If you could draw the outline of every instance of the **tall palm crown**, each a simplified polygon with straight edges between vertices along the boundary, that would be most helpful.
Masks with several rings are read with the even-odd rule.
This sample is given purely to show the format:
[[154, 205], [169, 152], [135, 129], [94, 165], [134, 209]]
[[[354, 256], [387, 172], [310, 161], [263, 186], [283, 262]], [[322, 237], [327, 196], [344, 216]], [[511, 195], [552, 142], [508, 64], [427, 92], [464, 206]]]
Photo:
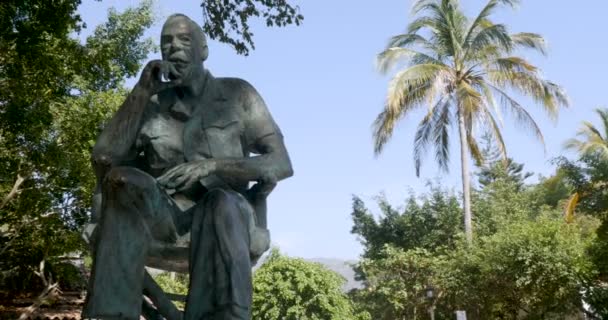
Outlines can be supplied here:
[[582, 127], [578, 130], [577, 135], [580, 139], [573, 138], [566, 141], [565, 146], [568, 149], [572, 149], [578, 151], [582, 155], [586, 155], [598, 152], [604, 159], [608, 159], [608, 109], [604, 108], [599, 110], [599, 108], [595, 110], [602, 122], [603, 127], [602, 130], [597, 129], [593, 124], [587, 121], [583, 122]]
[[465, 217], [465, 227], [468, 240], [472, 242], [472, 233], [470, 225], [470, 184], [468, 174], [468, 155], [472, 156], [478, 162], [483, 163], [482, 155], [476, 143], [474, 128], [480, 127], [492, 134], [502, 155], [506, 158], [506, 150], [500, 129], [501, 111], [509, 111], [518, 123], [531, 130], [534, 136], [544, 143], [541, 131], [526, 109], [511, 96], [509, 92], [516, 92], [532, 98], [545, 109], [552, 118], [556, 117], [560, 106], [567, 106], [568, 102], [564, 92], [559, 86], [542, 78], [537, 67], [513, 53], [519, 49], [531, 49], [545, 55], [545, 42], [540, 35], [533, 33], [509, 33], [506, 26], [489, 20], [491, 15], [500, 5], [513, 7], [518, 4], [519, 0], [490, 0], [473, 20], [466, 17], [460, 7], [458, 0], [417, 0], [412, 10], [416, 17], [409, 25], [406, 33], [391, 38], [386, 49], [378, 57], [379, 71], [386, 73], [393, 69], [400, 61], [407, 61], [407, 68], [396, 73], [390, 82], [385, 107], [374, 122], [375, 154], [379, 154], [392, 135], [397, 121], [419, 107], [428, 106], [428, 112], [418, 126], [415, 137], [414, 156], [416, 173], [419, 177], [422, 157], [429, 145], [434, 145], [436, 159], [441, 169], [448, 171], [449, 155], [449, 129], [455, 121], [458, 125], [461, 154]]

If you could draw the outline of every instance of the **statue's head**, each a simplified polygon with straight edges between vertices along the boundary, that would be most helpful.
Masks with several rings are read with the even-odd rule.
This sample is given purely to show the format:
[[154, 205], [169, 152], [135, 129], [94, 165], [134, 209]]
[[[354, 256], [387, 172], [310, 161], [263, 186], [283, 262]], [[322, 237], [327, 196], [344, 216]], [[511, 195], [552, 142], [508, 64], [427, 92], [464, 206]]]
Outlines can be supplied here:
[[190, 79], [194, 73], [203, 72], [203, 62], [208, 58], [208, 48], [206, 38], [200, 26], [183, 14], [174, 14], [169, 17], [163, 26], [161, 36], [161, 51], [163, 60], [170, 62], [175, 68], [180, 75], [173, 75], [183, 79]]

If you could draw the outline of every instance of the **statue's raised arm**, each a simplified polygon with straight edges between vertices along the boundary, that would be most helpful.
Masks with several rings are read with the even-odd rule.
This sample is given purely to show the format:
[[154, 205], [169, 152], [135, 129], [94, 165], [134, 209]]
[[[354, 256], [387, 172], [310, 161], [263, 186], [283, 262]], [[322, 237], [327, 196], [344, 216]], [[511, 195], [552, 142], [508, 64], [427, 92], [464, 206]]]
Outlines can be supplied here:
[[170, 77], [172, 65], [160, 60], [151, 60], [143, 70], [139, 80], [121, 106], [104, 127], [95, 144], [92, 151], [92, 162], [98, 179], [102, 179], [111, 167], [132, 164], [137, 155], [136, 141], [138, 133], [141, 127], [144, 114], [152, 96], [165, 89], [180, 85], [181, 79], [172, 79], [174, 81], [162, 82], [161, 76]]

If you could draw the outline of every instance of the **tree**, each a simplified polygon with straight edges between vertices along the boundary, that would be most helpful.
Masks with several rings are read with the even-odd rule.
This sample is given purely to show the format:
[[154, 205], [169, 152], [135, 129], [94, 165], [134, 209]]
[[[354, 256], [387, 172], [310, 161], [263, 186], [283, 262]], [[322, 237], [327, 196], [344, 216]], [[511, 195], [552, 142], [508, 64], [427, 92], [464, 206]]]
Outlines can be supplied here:
[[597, 151], [582, 154], [578, 160], [572, 161], [562, 157], [557, 159], [558, 169], [569, 188], [570, 194], [579, 195], [575, 207], [570, 207], [570, 211], [566, 210], [565, 214], [573, 219], [588, 216], [597, 217], [601, 223], [595, 232], [596, 237], [589, 249], [590, 258], [598, 273], [596, 278], [590, 280], [588, 286], [588, 300], [598, 318], [608, 317], [608, 293], [607, 285], [608, 281], [608, 195], [605, 188], [608, 183], [608, 161], [602, 152]]
[[291, 319], [313, 320], [330, 319], [357, 319], [353, 312], [353, 308], [347, 296], [341, 290], [344, 279], [339, 275], [327, 269], [320, 264], [306, 261], [302, 259], [286, 257], [280, 254], [277, 249], [273, 249], [269, 257], [261, 267], [255, 271], [253, 282], [253, 302], [252, 307], [254, 319], [270, 320]]
[[376, 199], [382, 214], [377, 220], [365, 206], [364, 202], [358, 197], [353, 197], [353, 210], [351, 214], [353, 221], [352, 233], [356, 235], [364, 248], [363, 257], [373, 259], [381, 256], [381, 252], [387, 244], [406, 250], [421, 248], [431, 251], [454, 248], [459, 234], [462, 230], [460, 222], [461, 209], [456, 196], [447, 192], [439, 187], [431, 186], [431, 192], [418, 198], [411, 194], [406, 200], [404, 209], [395, 208], [382, 195]]
[[525, 180], [530, 177], [532, 173], [523, 171], [524, 165], [520, 163], [517, 163], [511, 158], [502, 159], [500, 151], [495, 144], [493, 144], [492, 138], [489, 134], [485, 134], [482, 138], [485, 145], [481, 151], [484, 162], [483, 164], [477, 164], [478, 172], [476, 173], [480, 187], [485, 187], [498, 180], [508, 180], [514, 183], [520, 191], [524, 186]]
[[445, 296], [445, 303], [456, 308], [468, 308], [472, 318], [483, 319], [487, 318], [508, 319], [559, 319], [582, 311], [582, 302], [587, 280], [594, 277], [595, 271], [586, 253], [587, 247], [593, 239], [593, 228], [586, 227], [591, 221], [582, 220], [572, 224], [564, 223], [559, 211], [551, 210], [537, 213], [537, 218], [521, 220], [505, 225], [494, 234], [482, 237], [473, 250], [461, 250], [449, 256], [448, 263], [439, 273], [442, 277], [438, 284]]
[[[589, 160], [593, 158], [600, 161], [608, 160], [608, 109], [596, 109], [596, 112], [602, 121], [604, 136], [602, 136], [602, 132], [596, 128], [593, 124], [587, 121], [584, 121], [582, 126], [577, 133], [577, 136], [581, 137], [581, 140], [575, 138], [569, 139], [564, 144], [564, 148], [569, 149], [576, 150], [581, 158], [585, 158]], [[574, 192], [568, 201], [565, 211], [566, 215], [570, 217], [574, 215], [574, 211], [581, 197], [586, 195], [578, 192]]]
[[[201, 4], [205, 21], [203, 27], [204, 32], [212, 38], [228, 44], [234, 47], [237, 53], [247, 55], [249, 54], [250, 49], [255, 49], [253, 38], [253, 34], [250, 30], [249, 23], [249, 19], [253, 17], [261, 17], [265, 20], [266, 26], [270, 27], [274, 26], [281, 27], [287, 26], [293, 24], [300, 25], [304, 18], [299, 12], [299, 7], [290, 5], [287, 0], [277, 0], [273, 1], [259, 0], [233, 0], [231, 1], [203, 1]], [[231, 34], [236, 32], [236, 37]]]
[[[363, 232], [365, 251], [359, 270], [365, 280], [366, 287], [352, 293], [354, 301], [359, 307], [370, 313], [373, 319], [426, 319], [426, 312], [431, 305], [435, 306], [437, 318], [452, 318], [454, 310], [466, 310], [469, 319], [556, 319], [581, 311], [583, 297], [588, 301], [597, 272], [587, 252], [595, 237], [594, 232], [598, 224], [597, 219], [582, 215], [569, 224], [565, 222], [559, 209], [549, 207], [542, 204], [542, 199], [533, 199], [541, 194], [529, 186], [519, 191], [513, 181], [498, 180], [481, 189], [475, 199], [478, 234], [472, 247], [457, 238], [448, 250], [441, 250], [415, 241], [421, 235], [413, 232], [413, 227], [406, 224], [395, 224], [390, 228], [383, 229], [388, 235], [379, 238], [376, 232]], [[435, 289], [435, 300], [425, 299], [425, 291], [430, 285]], [[420, 220], [433, 221], [433, 214], [422, 215], [418, 213]], [[374, 256], [367, 254], [372, 242], [374, 248], [380, 248]], [[381, 222], [374, 226], [367, 222], [368, 230], [380, 229]], [[394, 241], [395, 235], [414, 239]], [[419, 222], [420, 227], [429, 222]], [[598, 297], [597, 289], [594, 294]]]
[[518, 123], [529, 129], [543, 143], [543, 137], [539, 128], [526, 109], [509, 94], [510, 90], [529, 96], [545, 108], [552, 117], [556, 116], [560, 106], [566, 106], [568, 102], [562, 90], [558, 85], [542, 78], [537, 67], [514, 53], [517, 49], [526, 48], [545, 54], [545, 42], [539, 34], [523, 33], [510, 34], [505, 25], [492, 22], [489, 17], [500, 5], [515, 6], [518, 0], [490, 0], [474, 19], [467, 18], [461, 9], [457, 0], [417, 0], [413, 7], [413, 14], [420, 15], [409, 24], [407, 33], [395, 36], [389, 41], [387, 49], [378, 55], [379, 71], [387, 73], [400, 61], [406, 59], [409, 63], [407, 68], [397, 73], [390, 82], [385, 107], [374, 122], [375, 154], [379, 154], [392, 135], [397, 122], [418, 107], [428, 104], [428, 112], [418, 126], [414, 144], [414, 159], [416, 172], [419, 176], [422, 157], [430, 143], [436, 148], [435, 157], [441, 169], [448, 171], [449, 155], [449, 129], [456, 120], [459, 136], [464, 210], [465, 232], [469, 245], [473, 240], [469, 168], [468, 157], [472, 156], [478, 163], [484, 163], [472, 129], [478, 125], [486, 128], [492, 135], [505, 159], [507, 154], [497, 120], [500, 116], [500, 110], [495, 101], [497, 97], [501, 107], [514, 115]]
[[426, 298], [427, 287], [431, 284], [438, 283], [437, 278], [440, 264], [444, 263], [444, 256], [440, 254], [433, 254], [427, 250], [420, 248], [405, 250], [386, 245], [382, 250], [380, 257], [373, 259], [364, 259], [360, 264], [360, 268], [366, 276], [366, 288], [351, 293], [354, 303], [361, 309], [369, 312], [373, 319], [383, 320], [404, 319], [427, 319], [426, 314], [432, 302]]
[[35, 283], [29, 280], [41, 261], [49, 261], [51, 271], [56, 260], [64, 254], [84, 249], [78, 232], [88, 218], [94, 179], [90, 165], [90, 150], [103, 122], [115, 111], [127, 94], [123, 86], [124, 77], [135, 76], [143, 60], [154, 47], [150, 39], [142, 39], [143, 31], [153, 23], [152, 2], [144, 1], [138, 6], [120, 13], [110, 9], [108, 21], [96, 28], [94, 33], [82, 44], [71, 34], [85, 26], [75, 11], [80, 1], [44, 1], [29, 0], [2, 2], [0, 25], [3, 31], [0, 36], [0, 105], [0, 184], [2, 199], [0, 206], [0, 268], [5, 276], [15, 276], [22, 279], [5, 288], [13, 291], [37, 289]]
[[587, 121], [584, 121], [582, 126], [577, 133], [580, 139], [573, 138], [566, 141], [565, 148], [578, 151], [581, 156], [590, 155], [595, 153], [608, 160], [608, 109], [604, 108], [599, 110], [599, 108], [595, 110], [599, 116], [603, 126], [602, 130], [597, 129], [593, 124]]

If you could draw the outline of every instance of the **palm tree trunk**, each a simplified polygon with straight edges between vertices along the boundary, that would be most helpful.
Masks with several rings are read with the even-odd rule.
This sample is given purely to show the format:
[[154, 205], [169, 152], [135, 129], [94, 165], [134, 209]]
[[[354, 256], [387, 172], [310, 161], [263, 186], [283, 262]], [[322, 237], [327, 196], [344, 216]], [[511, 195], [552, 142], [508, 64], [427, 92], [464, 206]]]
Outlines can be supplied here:
[[467, 244], [471, 247], [473, 240], [472, 220], [471, 207], [470, 182], [468, 159], [468, 152], [469, 154], [468, 146], [465, 123], [464, 115], [460, 107], [457, 113], [460, 137], [461, 155], [461, 169], [462, 177], [463, 197], [464, 217], [465, 233]]

